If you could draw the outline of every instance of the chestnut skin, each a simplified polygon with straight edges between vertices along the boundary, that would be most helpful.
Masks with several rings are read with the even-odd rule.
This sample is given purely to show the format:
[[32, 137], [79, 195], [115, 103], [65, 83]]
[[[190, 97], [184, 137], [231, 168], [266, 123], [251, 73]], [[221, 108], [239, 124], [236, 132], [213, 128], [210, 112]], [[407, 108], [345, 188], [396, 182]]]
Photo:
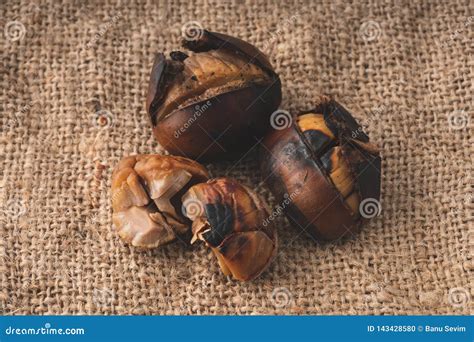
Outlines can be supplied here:
[[276, 255], [277, 249], [277, 234], [273, 223], [268, 220], [269, 210], [265, 202], [252, 190], [232, 178], [218, 178], [192, 186], [183, 197], [183, 203], [187, 217], [193, 221], [192, 228], [193, 238], [192, 242], [199, 240], [203, 241], [213, 252], [217, 259], [222, 272], [226, 275], [230, 275], [237, 280], [246, 281], [254, 279], [260, 275], [269, 265]]
[[293, 118], [291, 125], [281, 130], [274, 130], [266, 136], [263, 142], [261, 161], [262, 176], [278, 202], [291, 198], [289, 205], [285, 206], [285, 214], [293, 224], [317, 239], [334, 240], [360, 231], [361, 225], [366, 219], [367, 215], [361, 215], [359, 207], [364, 199], [379, 204], [381, 175], [381, 159], [377, 148], [370, 143], [368, 137], [348, 111], [333, 99], [323, 96], [320, 104], [314, 109], [304, 112]]
[[257, 143], [270, 128], [270, 116], [278, 107], [281, 101], [281, 82], [265, 55], [254, 46], [239, 39], [222, 34], [203, 30], [202, 35], [195, 41], [183, 40], [182, 45], [194, 53], [188, 56], [185, 52], [176, 51], [171, 53], [169, 60], [161, 53], [157, 55], [151, 72], [146, 105], [156, 139], [170, 154], [182, 156], [203, 162], [234, 159], [241, 156]]

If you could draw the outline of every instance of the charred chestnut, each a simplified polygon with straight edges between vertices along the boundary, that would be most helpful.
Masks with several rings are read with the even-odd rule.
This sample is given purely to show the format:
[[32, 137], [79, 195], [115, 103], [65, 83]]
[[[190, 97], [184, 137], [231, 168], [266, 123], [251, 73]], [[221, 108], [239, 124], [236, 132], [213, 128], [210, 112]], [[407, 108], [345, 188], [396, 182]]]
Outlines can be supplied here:
[[112, 196], [113, 222], [121, 238], [134, 246], [149, 248], [157, 247], [173, 240], [180, 234], [184, 234], [189, 230], [190, 222], [181, 214], [181, 197], [191, 186], [199, 182], [205, 182], [209, 177], [207, 170], [196, 162], [185, 158], [159, 155], [137, 155], [127, 157], [121, 160], [116, 167], [112, 176]]
[[266, 182], [278, 201], [291, 198], [285, 210], [290, 221], [315, 237], [330, 240], [337, 239], [349, 233], [357, 233], [364, 220], [380, 210], [379, 206], [381, 171], [381, 160], [377, 148], [370, 143], [368, 137], [348, 111], [334, 100], [324, 98], [320, 105], [310, 111], [302, 113], [292, 120], [292, 124], [281, 130], [275, 130], [264, 139], [262, 153], [262, 172]]
[[277, 248], [277, 234], [272, 224], [263, 224], [269, 215], [268, 207], [252, 190], [232, 179], [226, 178], [211, 179], [206, 183], [197, 184], [190, 188], [183, 198], [183, 203], [186, 214], [193, 222], [192, 226], [193, 242], [198, 239], [203, 241], [210, 247], [217, 258], [221, 269], [225, 275], [231, 275], [236, 279], [244, 281], [254, 279], [263, 272], [275, 256]]
[[269, 115], [278, 108], [281, 101], [281, 82], [265, 55], [255, 47], [239, 39], [218, 33], [210, 32], [204, 30], [197, 40], [183, 40], [183, 47], [193, 52], [192, 56], [180, 51], [171, 52], [169, 60], [161, 53], [157, 55], [151, 73], [146, 105], [156, 139], [169, 153], [203, 161], [212, 161], [218, 159], [231, 159], [247, 151], [269, 128]]

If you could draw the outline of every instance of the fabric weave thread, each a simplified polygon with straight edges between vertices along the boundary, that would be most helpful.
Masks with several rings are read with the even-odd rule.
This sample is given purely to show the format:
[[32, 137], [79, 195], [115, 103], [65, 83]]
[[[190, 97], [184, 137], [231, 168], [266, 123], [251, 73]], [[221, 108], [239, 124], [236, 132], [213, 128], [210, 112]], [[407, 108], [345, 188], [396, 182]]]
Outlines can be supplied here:
[[[471, 1], [380, 1], [347, 3], [335, 1], [290, 1], [279, 4], [269, 1], [212, 1], [136, 2], [91, 1], [78, 3], [13, 1], [1, 3], [1, 102], [0, 158], [1, 162], [0, 313], [9, 314], [472, 314], [473, 302], [472, 164], [473, 46], [474, 9]], [[276, 218], [281, 249], [271, 268], [255, 281], [243, 284], [223, 277], [212, 253], [202, 245], [187, 247], [179, 242], [151, 251], [142, 251], [121, 243], [111, 224], [110, 180], [113, 167], [124, 156], [137, 153], [163, 153], [153, 137], [144, 106], [149, 73], [156, 52], [178, 50], [183, 26], [190, 22], [246, 40], [266, 52], [284, 84], [282, 109], [292, 113], [313, 108], [319, 94], [330, 94], [348, 107], [383, 152], [382, 212], [358, 236], [333, 243], [316, 243], [290, 226], [281, 215]], [[213, 175], [234, 177], [263, 194], [271, 207], [278, 205], [260, 180], [256, 151], [252, 151], [243, 161], [208, 165]]]

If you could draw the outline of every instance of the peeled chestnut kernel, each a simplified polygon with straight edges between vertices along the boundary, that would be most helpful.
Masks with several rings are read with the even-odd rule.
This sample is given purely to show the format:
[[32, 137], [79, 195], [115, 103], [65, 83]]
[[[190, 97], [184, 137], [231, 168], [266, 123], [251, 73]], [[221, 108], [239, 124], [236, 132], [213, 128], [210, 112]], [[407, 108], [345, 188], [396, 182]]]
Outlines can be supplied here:
[[181, 197], [191, 186], [197, 183], [206, 181], [209, 177], [207, 170], [201, 165], [194, 161], [181, 157], [155, 155], [139, 155], [126, 157], [119, 162], [112, 175], [112, 196], [113, 222], [121, 238], [126, 242], [138, 247], [153, 248], [167, 243], [173, 240], [179, 235], [184, 234], [189, 231], [190, 221], [181, 214]]
[[290, 198], [289, 204], [285, 206], [285, 211], [290, 221], [315, 237], [327, 240], [337, 239], [349, 233], [358, 233], [362, 222], [380, 209], [381, 158], [376, 147], [370, 143], [368, 137], [349, 112], [334, 100], [325, 98], [315, 109], [301, 114], [295, 118], [290, 126], [281, 130], [275, 130], [264, 139], [262, 153], [262, 172], [267, 184], [279, 202]]
[[227, 178], [219, 178], [210, 180], [206, 183], [197, 184], [190, 188], [183, 198], [183, 203], [187, 217], [193, 221], [192, 226], [193, 242], [199, 239], [205, 242], [211, 249], [217, 258], [221, 269], [225, 275], [232, 275], [235, 279], [245, 281], [253, 279], [260, 275], [267, 267], [275, 256], [277, 249], [277, 234], [272, 224], [263, 224], [269, 216], [269, 211], [263, 200], [250, 189], [234, 180]]
[[190, 55], [179, 51], [172, 52], [169, 60], [161, 53], [157, 55], [151, 73], [146, 105], [156, 139], [169, 153], [203, 161], [209, 161], [234, 158], [244, 153], [260, 139], [270, 127], [270, 116], [278, 107], [281, 101], [281, 82], [265, 55], [255, 47], [239, 39], [222, 34], [203, 30], [200, 37], [193, 41], [183, 40], [182, 46], [194, 53]]

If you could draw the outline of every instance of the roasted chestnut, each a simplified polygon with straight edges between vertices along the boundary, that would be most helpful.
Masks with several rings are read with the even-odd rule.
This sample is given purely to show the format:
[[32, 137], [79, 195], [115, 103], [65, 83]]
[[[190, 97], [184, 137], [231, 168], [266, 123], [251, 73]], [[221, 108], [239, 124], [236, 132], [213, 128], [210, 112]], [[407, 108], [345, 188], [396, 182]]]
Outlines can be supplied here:
[[381, 159], [377, 148], [369, 142], [369, 138], [348, 111], [334, 100], [324, 97], [319, 105], [312, 110], [302, 113], [292, 120], [290, 125], [280, 130], [274, 130], [263, 140], [262, 157], [262, 173], [266, 182], [278, 201], [291, 199], [285, 207], [287, 216], [294, 224], [315, 237], [327, 240], [337, 239], [349, 233], [356, 233], [365, 219], [378, 214], [380, 210]]
[[189, 231], [190, 223], [182, 214], [181, 197], [191, 186], [199, 182], [205, 182], [209, 177], [207, 170], [201, 165], [194, 161], [181, 157], [155, 155], [138, 155], [126, 157], [119, 162], [112, 175], [112, 196], [113, 222], [121, 238], [134, 246], [149, 248], [157, 247], [173, 240], [179, 235]]
[[203, 30], [196, 40], [183, 40], [182, 46], [195, 54], [189, 55], [180, 51], [171, 52], [169, 60], [161, 53], [157, 55], [151, 73], [146, 105], [156, 139], [169, 153], [203, 161], [210, 161], [234, 158], [248, 151], [270, 127], [269, 117], [278, 107], [281, 101], [281, 82], [265, 55], [255, 47], [239, 39], [222, 34]]
[[227, 178], [210, 179], [208, 182], [195, 185], [183, 196], [183, 203], [187, 217], [193, 221], [192, 226], [193, 242], [199, 239], [205, 242], [211, 249], [216, 256], [221, 269], [225, 275], [231, 275], [236, 279], [244, 281], [254, 279], [263, 272], [275, 256], [277, 249], [277, 234], [272, 224], [263, 224], [269, 218], [269, 211], [263, 200], [250, 189], [235, 180]]

